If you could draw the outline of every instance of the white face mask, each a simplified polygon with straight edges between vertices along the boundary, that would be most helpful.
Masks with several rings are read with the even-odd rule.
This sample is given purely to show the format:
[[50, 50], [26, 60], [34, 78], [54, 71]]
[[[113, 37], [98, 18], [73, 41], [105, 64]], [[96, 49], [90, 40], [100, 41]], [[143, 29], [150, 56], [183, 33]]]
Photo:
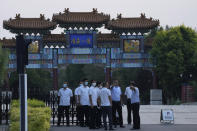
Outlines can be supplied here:
[[93, 85], [95, 88], [96, 84], [97, 83], [92, 83], [92, 87]]
[[103, 86], [99, 86], [100, 90], [102, 87]]
[[84, 85], [87, 86], [88, 84], [88, 82], [85, 82]]
[[67, 84], [63, 84], [63, 87], [66, 88], [67, 86]]

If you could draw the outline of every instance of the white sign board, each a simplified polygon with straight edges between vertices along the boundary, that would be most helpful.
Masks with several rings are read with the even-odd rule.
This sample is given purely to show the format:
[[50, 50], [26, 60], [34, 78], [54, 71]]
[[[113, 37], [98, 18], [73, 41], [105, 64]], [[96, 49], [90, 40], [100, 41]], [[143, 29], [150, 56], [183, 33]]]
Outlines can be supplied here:
[[172, 109], [162, 109], [161, 112], [161, 121], [168, 122], [174, 122], [174, 114]]

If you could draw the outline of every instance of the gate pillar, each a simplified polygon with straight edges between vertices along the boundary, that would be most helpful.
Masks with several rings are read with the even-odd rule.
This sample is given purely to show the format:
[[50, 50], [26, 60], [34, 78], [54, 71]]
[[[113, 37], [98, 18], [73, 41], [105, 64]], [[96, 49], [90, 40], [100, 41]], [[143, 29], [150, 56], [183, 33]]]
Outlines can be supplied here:
[[111, 83], [111, 50], [112, 49], [108, 48], [106, 50], [106, 65], [105, 69], [107, 70], [105, 72], [106, 74], [105, 73], [106, 77], [105, 79], [107, 83], [108, 82], [110, 85]]
[[152, 73], [153, 81], [153, 89], [157, 89], [157, 78], [156, 73], [153, 69]]
[[53, 68], [53, 88], [54, 90], [58, 90], [58, 69], [57, 68]]

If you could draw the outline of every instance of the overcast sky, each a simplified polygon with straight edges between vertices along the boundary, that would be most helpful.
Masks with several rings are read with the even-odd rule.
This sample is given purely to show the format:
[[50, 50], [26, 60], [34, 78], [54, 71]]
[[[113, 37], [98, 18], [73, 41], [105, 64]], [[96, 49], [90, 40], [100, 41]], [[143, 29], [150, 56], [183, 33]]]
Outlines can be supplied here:
[[[70, 11], [85, 12], [92, 11], [92, 8], [97, 8], [99, 12], [103, 12], [111, 15], [111, 18], [116, 18], [118, 13], [122, 13], [122, 17], [136, 17], [140, 16], [140, 13], [145, 13], [147, 17], [152, 17], [160, 20], [160, 25], [163, 26], [167, 25], [174, 26], [184, 24], [191, 27], [196, 30], [197, 26], [197, 0], [1, 0], [0, 15], [0, 38], [6, 37], [9, 38], [14, 36], [3, 28], [3, 20], [7, 20], [12, 17], [13, 19], [17, 13], [21, 13], [21, 17], [39, 17], [40, 13], [45, 14], [46, 17], [51, 19], [53, 14], [54, 13], [63, 12], [64, 8], [70, 8]], [[52, 33], [59, 33], [63, 30], [57, 29]], [[103, 32], [107, 32], [106, 31], [102, 29]]]

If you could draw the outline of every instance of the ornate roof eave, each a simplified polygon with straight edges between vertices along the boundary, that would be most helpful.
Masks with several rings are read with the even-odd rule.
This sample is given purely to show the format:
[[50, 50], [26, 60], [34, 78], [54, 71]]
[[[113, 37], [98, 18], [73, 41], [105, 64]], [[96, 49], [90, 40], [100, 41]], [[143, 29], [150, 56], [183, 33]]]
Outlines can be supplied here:
[[43, 43], [47, 44], [48, 43], [67, 43], [66, 38], [64, 34], [47, 34], [49, 35], [44, 35], [43, 38]]
[[105, 28], [110, 29], [108, 30], [112, 30], [112, 32], [120, 34], [124, 33], [126, 34], [130, 33], [131, 34], [135, 33], [136, 34], [140, 33], [143, 34], [148, 32], [152, 29], [158, 26], [159, 26], [160, 23], [159, 20], [156, 20], [151, 17], [149, 18], [146, 17], [145, 14], [142, 13], [140, 17], [133, 17], [127, 18], [123, 18], [121, 14], [120, 13], [117, 17], [117, 19], [113, 19], [106, 24]]
[[12, 33], [17, 34], [41, 34], [39, 35], [47, 34], [51, 34], [51, 31], [47, 30], [39, 30], [35, 29], [37, 30], [33, 29], [19, 29], [21, 30], [17, 29], [18, 30], [11, 29], [13, 30], [8, 30]]
[[28, 34], [26, 33], [30, 34], [34, 33], [35, 34], [49, 34], [51, 29], [52, 30], [55, 29], [57, 25], [56, 24], [55, 22], [50, 21], [50, 19], [45, 19], [45, 16], [42, 14], [40, 14], [40, 18], [22, 18], [21, 19], [20, 14], [16, 14], [16, 15], [15, 19], [10, 18], [9, 20], [3, 21], [3, 28], [10, 31], [10, 32], [18, 34], [24, 33], [22, 34]]
[[80, 28], [89, 27], [89, 28], [91, 27], [96, 29], [97, 28], [102, 27], [102, 25], [108, 23], [110, 19], [110, 15], [107, 15], [101, 12], [102, 13], [98, 13], [97, 9], [93, 8], [93, 11], [91, 12], [70, 12], [68, 7], [67, 7], [63, 13], [60, 12], [59, 14], [54, 14], [52, 19], [58, 24], [59, 24], [59, 27], [64, 28], [71, 28], [76, 27]]
[[0, 39], [0, 44], [2, 44], [2, 48], [11, 48], [9, 49], [14, 48], [16, 47], [16, 39], [14, 38], [10, 39], [2, 38], [4, 39]]
[[136, 35], [140, 33], [140, 34], [144, 35], [143, 34], [148, 32], [151, 30], [146, 28], [144, 29], [109, 29], [112, 30], [113, 33], [121, 35], [124, 34], [129, 34], [130, 32], [131, 35], [135, 33]]
[[69, 30], [69, 28], [73, 28], [71, 29], [78, 28], [76, 29], [84, 28], [82, 29], [89, 28], [87, 29], [93, 28], [94, 29], [102, 27], [104, 25], [101, 23], [94, 24], [96, 23], [92, 24], [94, 23], [69, 23], [67, 24], [59, 24], [59, 27], [64, 28], [67, 30]]

